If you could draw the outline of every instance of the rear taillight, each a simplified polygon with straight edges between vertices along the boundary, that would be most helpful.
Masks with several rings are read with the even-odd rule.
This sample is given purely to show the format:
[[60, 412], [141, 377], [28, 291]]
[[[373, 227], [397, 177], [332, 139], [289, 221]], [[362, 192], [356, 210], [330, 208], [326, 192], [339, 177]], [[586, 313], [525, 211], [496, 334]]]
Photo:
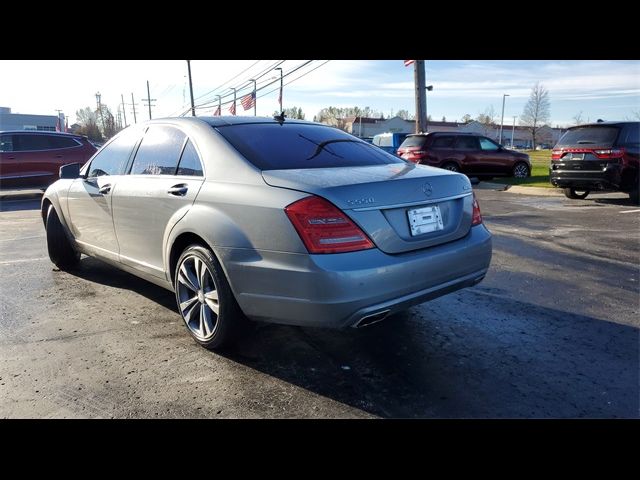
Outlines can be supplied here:
[[557, 160], [561, 159], [562, 153], [563, 153], [562, 150], [552, 150], [552, 160]]
[[472, 226], [482, 224], [482, 217], [478, 201], [474, 191], [473, 196], [473, 207], [472, 222]]
[[310, 196], [293, 203], [285, 208], [285, 212], [305, 245], [309, 253], [342, 253], [373, 248], [375, 246], [362, 230], [344, 213], [328, 201], [319, 197]]
[[625, 152], [624, 148], [617, 148], [615, 149], [601, 149], [593, 151], [595, 155], [599, 158], [604, 159], [608, 159], [619, 158], [623, 156]]

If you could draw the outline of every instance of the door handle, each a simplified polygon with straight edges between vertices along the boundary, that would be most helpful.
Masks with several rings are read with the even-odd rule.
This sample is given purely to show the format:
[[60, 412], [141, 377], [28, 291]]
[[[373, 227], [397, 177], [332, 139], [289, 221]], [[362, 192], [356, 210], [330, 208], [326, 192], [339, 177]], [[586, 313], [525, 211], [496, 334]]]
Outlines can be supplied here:
[[185, 196], [188, 190], [188, 186], [185, 184], [178, 184], [180, 185], [175, 185], [168, 189], [167, 193], [176, 196]]
[[64, 156], [61, 154], [59, 154], [54, 157], [56, 158], [61, 158]]
[[8, 159], [13, 160], [17, 157], [14, 156], [9, 156]]
[[100, 187], [98, 191], [99, 193], [104, 195], [110, 193], [111, 188], [111, 184], [107, 184], [101, 187]]

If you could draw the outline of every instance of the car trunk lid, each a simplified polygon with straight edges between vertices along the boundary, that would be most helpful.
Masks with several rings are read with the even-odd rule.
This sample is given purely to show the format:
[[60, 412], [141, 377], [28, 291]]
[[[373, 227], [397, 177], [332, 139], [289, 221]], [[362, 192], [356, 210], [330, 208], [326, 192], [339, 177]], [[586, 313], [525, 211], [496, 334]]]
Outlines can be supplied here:
[[380, 250], [391, 255], [429, 247], [458, 239], [466, 235], [471, 227], [472, 207], [472, 189], [467, 177], [440, 169], [404, 163], [370, 166], [300, 169], [274, 170], [263, 170], [262, 175], [266, 183], [272, 186], [300, 191], [325, 198], [342, 210], [367, 234]]

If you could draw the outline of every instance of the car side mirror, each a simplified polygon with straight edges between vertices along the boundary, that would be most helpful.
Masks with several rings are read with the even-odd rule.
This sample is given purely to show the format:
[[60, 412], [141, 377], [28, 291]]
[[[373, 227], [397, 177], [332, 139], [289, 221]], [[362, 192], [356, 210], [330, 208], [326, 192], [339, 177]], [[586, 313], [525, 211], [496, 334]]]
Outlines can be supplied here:
[[73, 164], [68, 164], [60, 167], [59, 172], [59, 179], [75, 179], [80, 177], [80, 169], [81, 165], [78, 163], [71, 163]]

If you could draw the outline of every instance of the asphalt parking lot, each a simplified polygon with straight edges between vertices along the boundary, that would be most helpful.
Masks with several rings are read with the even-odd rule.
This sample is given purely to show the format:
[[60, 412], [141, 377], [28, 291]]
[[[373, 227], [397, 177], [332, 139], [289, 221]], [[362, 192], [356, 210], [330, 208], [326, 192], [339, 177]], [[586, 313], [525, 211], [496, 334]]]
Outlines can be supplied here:
[[485, 222], [494, 235], [494, 256], [489, 274], [479, 286], [451, 294], [361, 330], [336, 331], [258, 324], [235, 351], [222, 355], [203, 350], [188, 335], [176, 309], [172, 293], [85, 256], [80, 269], [73, 274], [57, 271], [48, 260], [37, 195], [0, 199], [0, 418], [140, 418], [266, 418], [351, 418], [374, 417], [435, 418], [639, 418], [640, 236], [640, 208], [632, 206], [623, 194], [594, 195], [580, 202], [557, 196], [536, 196], [486, 190], [477, 190]]

